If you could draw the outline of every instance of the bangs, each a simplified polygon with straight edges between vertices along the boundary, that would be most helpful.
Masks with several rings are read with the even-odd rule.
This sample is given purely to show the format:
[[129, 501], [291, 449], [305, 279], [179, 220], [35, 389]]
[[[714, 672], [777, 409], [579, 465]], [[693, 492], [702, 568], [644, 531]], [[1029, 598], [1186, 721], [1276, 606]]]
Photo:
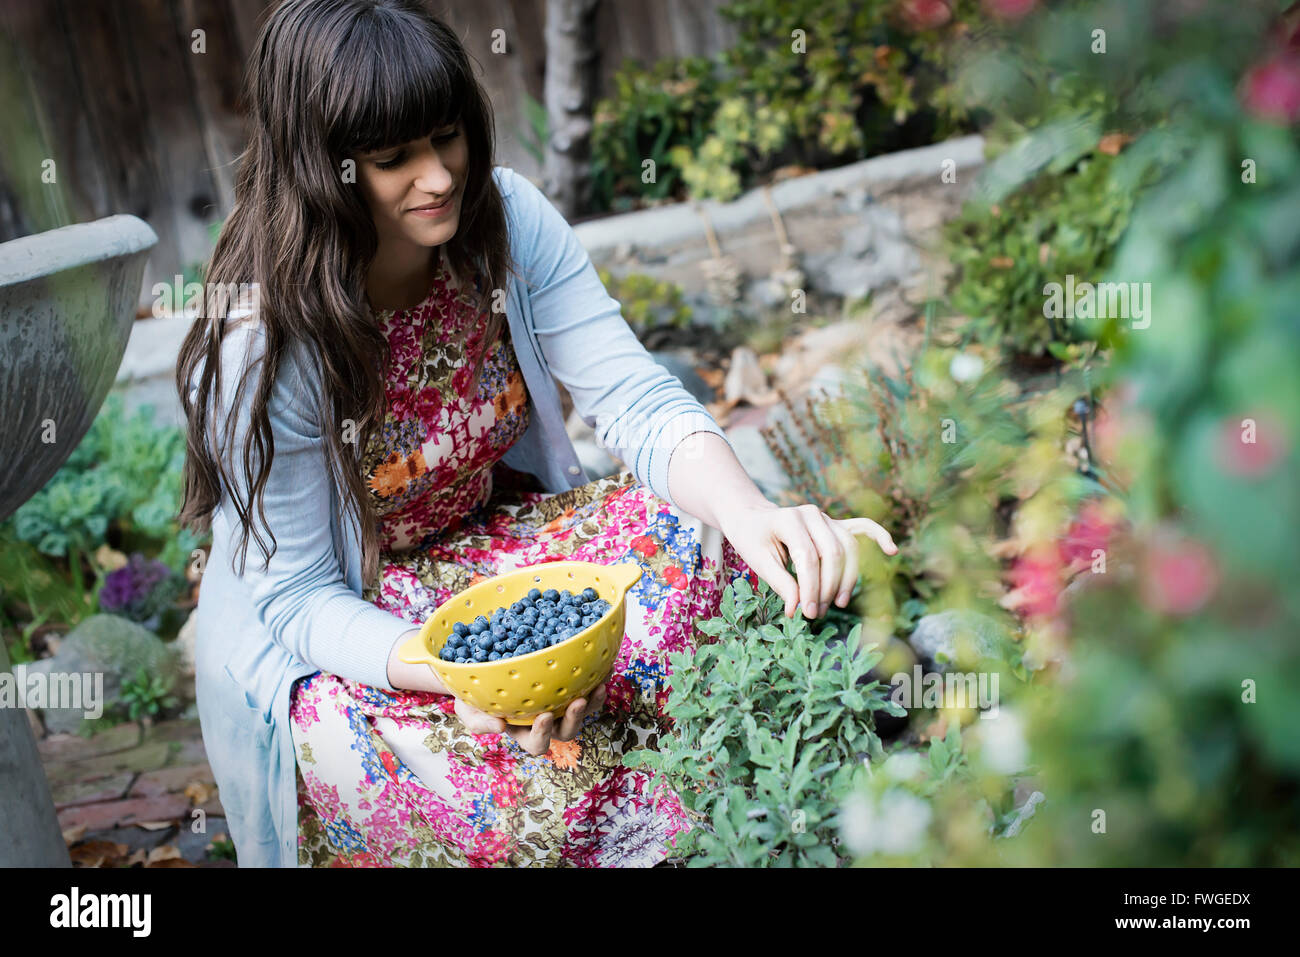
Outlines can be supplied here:
[[431, 36], [422, 22], [404, 17], [373, 15], [360, 18], [338, 49], [339, 63], [353, 66], [336, 70], [325, 98], [330, 146], [341, 155], [384, 149], [418, 139], [459, 122], [470, 93], [470, 83], [452, 56]]

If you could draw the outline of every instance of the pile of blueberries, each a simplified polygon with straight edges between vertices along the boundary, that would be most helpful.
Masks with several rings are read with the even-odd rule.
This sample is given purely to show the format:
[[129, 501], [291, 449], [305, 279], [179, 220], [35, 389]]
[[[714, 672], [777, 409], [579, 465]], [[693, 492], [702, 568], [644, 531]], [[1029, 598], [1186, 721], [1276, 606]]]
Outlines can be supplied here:
[[480, 615], [470, 623], [458, 622], [453, 626], [453, 632], [439, 654], [441, 660], [459, 663], [486, 662], [523, 655], [555, 645], [582, 631], [602, 618], [613, 607], [589, 586], [578, 594], [552, 588], [544, 591], [534, 588], [523, 598], [508, 607], [499, 607], [489, 616]]

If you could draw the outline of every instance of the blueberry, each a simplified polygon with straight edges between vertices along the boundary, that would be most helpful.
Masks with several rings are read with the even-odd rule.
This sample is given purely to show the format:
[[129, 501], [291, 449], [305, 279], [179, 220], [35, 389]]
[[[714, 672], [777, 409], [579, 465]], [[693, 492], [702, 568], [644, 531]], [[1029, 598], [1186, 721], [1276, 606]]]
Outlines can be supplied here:
[[453, 633], [457, 636], [465, 636], [468, 632], [468, 626], [463, 622], [456, 622], [453, 626]]
[[462, 663], [460, 664], [469, 663], [471, 659], [461, 655], [455, 658], [456, 663]]
[[487, 660], [492, 661], [498, 660], [502, 657], [500, 653], [496, 651], [493, 651], [487, 656]]
[[481, 614], [474, 619], [474, 623], [486, 627], [490, 624], [487, 618]]
[[580, 614], [576, 612], [571, 612], [566, 616], [565, 621], [571, 626], [576, 626], [580, 624], [582, 620], [582, 618]]
[[598, 598], [598, 594], [595, 589], [591, 587], [587, 587], [580, 593], [585, 602], [591, 602]]
[[481, 634], [485, 630], [487, 626], [476, 621], [469, 626], [469, 633], [475, 635]]
[[528, 592], [527, 597], [534, 601], [541, 597], [541, 591], [535, 587]]
[[503, 638], [506, 633], [506, 627], [502, 624], [498, 623], [492, 625], [490, 631], [494, 638]]
[[558, 600], [559, 594], [557, 590], [553, 588], [549, 588], [542, 592], [542, 597], [549, 601], [553, 602]]
[[518, 640], [514, 637], [510, 637], [506, 639], [504, 643], [507, 650], [513, 652], [518, 646]]
[[472, 657], [474, 662], [482, 662], [488, 660], [488, 652], [483, 648], [481, 647], [475, 650]]

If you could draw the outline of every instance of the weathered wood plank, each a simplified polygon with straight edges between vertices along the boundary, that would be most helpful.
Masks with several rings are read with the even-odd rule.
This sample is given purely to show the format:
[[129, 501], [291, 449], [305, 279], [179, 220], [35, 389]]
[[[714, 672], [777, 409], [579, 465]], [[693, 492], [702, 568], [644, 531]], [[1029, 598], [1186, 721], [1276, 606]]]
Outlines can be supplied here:
[[195, 110], [189, 57], [205, 63], [209, 53], [196, 53], [189, 35], [181, 36], [171, 0], [116, 0], [125, 29], [124, 68], [135, 74], [142, 99], [141, 108], [144, 129], [137, 160], [151, 179], [150, 191], [156, 203], [147, 220], [159, 233], [160, 243], [146, 272], [146, 281], [167, 281], [184, 268], [208, 257], [210, 245], [206, 224], [215, 209], [216, 191], [204, 147], [204, 136]]
[[195, 30], [203, 30], [207, 53], [202, 56], [191, 56], [186, 59], [192, 86], [194, 107], [202, 133], [204, 152], [216, 192], [214, 208], [201, 214], [206, 218], [218, 218], [232, 208], [234, 197], [235, 162], [245, 143], [245, 130], [240, 99], [246, 61], [240, 47], [241, 42], [227, 0], [179, 0], [175, 10], [181, 40], [193, 37]]

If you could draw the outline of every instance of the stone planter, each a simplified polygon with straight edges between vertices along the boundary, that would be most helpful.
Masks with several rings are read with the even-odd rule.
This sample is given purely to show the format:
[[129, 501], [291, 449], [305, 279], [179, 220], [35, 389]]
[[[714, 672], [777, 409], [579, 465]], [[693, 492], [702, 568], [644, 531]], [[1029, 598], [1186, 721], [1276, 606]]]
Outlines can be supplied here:
[[[125, 215], [62, 228], [0, 244], [0, 399], [4, 414], [0, 416], [0, 520], [8, 516], [51, 478], [84, 437], [113, 383], [129, 337], [147, 257], [158, 238], [144, 221]], [[0, 708], [0, 856], [0, 866], [71, 866], [24, 708]], [[8, 679], [9, 661], [0, 645], [0, 675]]]

